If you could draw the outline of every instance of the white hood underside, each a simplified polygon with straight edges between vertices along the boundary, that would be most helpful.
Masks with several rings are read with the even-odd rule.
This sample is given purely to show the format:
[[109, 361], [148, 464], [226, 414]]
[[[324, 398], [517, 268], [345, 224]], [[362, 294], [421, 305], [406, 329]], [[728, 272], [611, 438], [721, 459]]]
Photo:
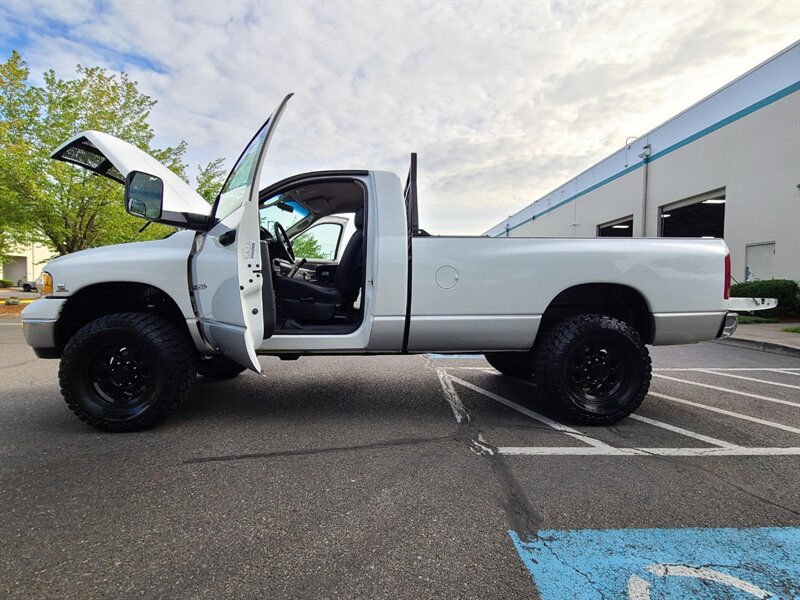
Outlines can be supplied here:
[[212, 207], [181, 178], [161, 163], [137, 147], [106, 133], [91, 130], [79, 133], [62, 144], [51, 154], [52, 158], [81, 166], [91, 171], [119, 181], [117, 174], [109, 171], [107, 163], [92, 164], [105, 158], [124, 180], [131, 171], [139, 171], [159, 177], [164, 182], [163, 210], [176, 213], [191, 213], [208, 216]]

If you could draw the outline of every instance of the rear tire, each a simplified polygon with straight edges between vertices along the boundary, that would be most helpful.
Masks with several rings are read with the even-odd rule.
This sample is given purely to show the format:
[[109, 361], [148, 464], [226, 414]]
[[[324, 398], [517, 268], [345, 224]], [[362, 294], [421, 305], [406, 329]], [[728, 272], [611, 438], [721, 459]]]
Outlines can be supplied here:
[[245, 368], [225, 356], [219, 355], [202, 355], [197, 362], [197, 374], [211, 379], [220, 380], [224, 380], [231, 379], [237, 376], [245, 370]]
[[32, 290], [31, 286], [28, 284], [24, 284], [22, 287], [23, 291], [26, 292], [31, 292]]
[[112, 432], [127, 432], [150, 428], [171, 415], [188, 395], [195, 377], [194, 352], [186, 335], [174, 325], [161, 317], [144, 313], [118, 313], [102, 317], [84, 326], [72, 337], [63, 352], [59, 370], [59, 378], [62, 394], [68, 406], [81, 420], [95, 428]]
[[528, 378], [532, 376], [534, 371], [533, 354], [530, 351], [526, 352], [511, 352], [489, 353], [484, 355], [487, 361], [498, 371], [506, 375], [517, 378]]
[[583, 424], [598, 425], [612, 424], [626, 417], [639, 407], [648, 392], [651, 378], [651, 361], [646, 347], [634, 329], [618, 319], [597, 314], [572, 316], [552, 326], [535, 346], [534, 365], [540, 389], [570, 420]]

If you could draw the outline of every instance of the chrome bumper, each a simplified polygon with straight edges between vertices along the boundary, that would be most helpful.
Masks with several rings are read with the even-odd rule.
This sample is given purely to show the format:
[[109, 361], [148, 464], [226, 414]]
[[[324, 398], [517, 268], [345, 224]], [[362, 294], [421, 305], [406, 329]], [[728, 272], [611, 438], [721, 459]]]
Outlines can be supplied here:
[[51, 348], [55, 347], [55, 330], [56, 320], [44, 319], [29, 319], [22, 322], [24, 336], [28, 344], [34, 348]]
[[731, 336], [736, 331], [738, 324], [738, 313], [732, 312], [728, 312], [726, 316], [719, 334], [718, 339], [726, 338]]

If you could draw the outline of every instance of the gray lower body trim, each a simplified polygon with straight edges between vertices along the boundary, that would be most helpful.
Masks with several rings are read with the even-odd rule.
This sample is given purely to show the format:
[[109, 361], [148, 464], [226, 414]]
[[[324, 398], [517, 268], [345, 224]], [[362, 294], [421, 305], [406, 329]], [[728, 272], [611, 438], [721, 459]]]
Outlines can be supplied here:
[[537, 333], [541, 319], [541, 315], [490, 315], [468, 316], [411, 316], [408, 348], [409, 352], [430, 351], [440, 351], [444, 352], [465, 351], [481, 352], [486, 351], [525, 350], [531, 348]]
[[684, 313], [662, 313], [653, 315], [655, 330], [653, 345], [663, 345], [682, 344], [713, 340], [717, 338], [727, 314], [725, 310], [718, 312]]

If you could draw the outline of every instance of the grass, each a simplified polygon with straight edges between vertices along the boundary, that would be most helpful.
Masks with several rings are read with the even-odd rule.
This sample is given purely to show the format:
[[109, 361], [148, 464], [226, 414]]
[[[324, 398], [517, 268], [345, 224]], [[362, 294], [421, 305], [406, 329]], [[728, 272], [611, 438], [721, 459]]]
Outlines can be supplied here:
[[777, 318], [762, 317], [746, 315], [740, 315], [738, 321], [740, 325], [752, 324], [756, 324], [775, 323], [779, 322]]
[[800, 334], [800, 327], [787, 327], [782, 329], [782, 331], [792, 333], [796, 333]]

